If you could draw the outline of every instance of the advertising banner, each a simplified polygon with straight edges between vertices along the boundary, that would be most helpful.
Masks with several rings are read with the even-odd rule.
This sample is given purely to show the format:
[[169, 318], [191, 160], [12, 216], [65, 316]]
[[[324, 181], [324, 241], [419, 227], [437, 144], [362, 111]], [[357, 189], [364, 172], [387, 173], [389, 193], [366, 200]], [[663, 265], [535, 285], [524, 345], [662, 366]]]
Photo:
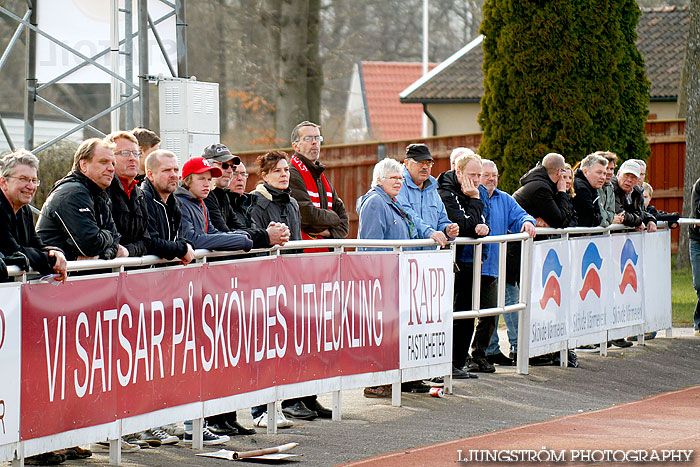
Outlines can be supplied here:
[[21, 319], [20, 310], [20, 283], [0, 285], [0, 368], [2, 368], [2, 378], [0, 378], [0, 445], [11, 443], [19, 441], [20, 419], [20, 394], [18, 382], [20, 381], [20, 323]]
[[400, 367], [405, 368], [451, 362], [452, 354], [452, 318], [454, 275], [453, 270], [453, 256], [451, 250], [427, 253], [406, 253], [401, 255], [399, 271], [400, 292], [399, 297], [400, 335]]
[[646, 287], [644, 287], [644, 320], [647, 331], [655, 331], [672, 327], [671, 296], [671, 253], [670, 249], [671, 241], [671, 230], [665, 229], [650, 233], [645, 233], [643, 237], [644, 241], [644, 253], [642, 257], [642, 267]]
[[617, 328], [642, 323], [644, 318], [643, 309], [643, 281], [641, 252], [643, 252], [642, 235], [650, 235], [647, 233], [632, 233], [624, 235], [614, 235], [610, 237], [611, 247], [611, 270], [610, 283], [612, 290], [612, 299], [608, 302], [607, 311], [607, 321], [609, 329]]
[[71, 281], [58, 287], [47, 284], [24, 284], [22, 308], [22, 398], [32, 403], [22, 404], [22, 437], [28, 439], [102, 423], [178, 405], [239, 394], [272, 386], [398, 368], [398, 260], [396, 255], [349, 255], [344, 254], [258, 258], [176, 269], [136, 271], [103, 277]]
[[609, 301], [612, 290], [609, 278], [612, 273], [611, 268], [610, 237], [582, 237], [569, 241], [571, 263], [571, 299], [569, 303], [569, 323], [568, 327], [571, 336], [586, 334], [605, 330], [606, 322], [606, 305]]
[[532, 264], [531, 309], [530, 344], [531, 354], [537, 355], [535, 348], [567, 340], [567, 322], [571, 289], [571, 270], [569, 258], [569, 249], [566, 241], [557, 240], [538, 242], [533, 245]]

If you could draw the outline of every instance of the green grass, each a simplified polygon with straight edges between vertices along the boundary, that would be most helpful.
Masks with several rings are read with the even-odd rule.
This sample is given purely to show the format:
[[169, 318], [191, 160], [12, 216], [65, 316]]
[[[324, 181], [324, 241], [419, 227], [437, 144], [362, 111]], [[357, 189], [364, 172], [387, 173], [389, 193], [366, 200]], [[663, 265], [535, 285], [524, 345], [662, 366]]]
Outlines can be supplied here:
[[674, 327], [693, 327], [693, 314], [697, 300], [697, 296], [693, 287], [692, 274], [690, 267], [679, 270], [675, 270], [675, 263], [672, 267], [672, 323]]

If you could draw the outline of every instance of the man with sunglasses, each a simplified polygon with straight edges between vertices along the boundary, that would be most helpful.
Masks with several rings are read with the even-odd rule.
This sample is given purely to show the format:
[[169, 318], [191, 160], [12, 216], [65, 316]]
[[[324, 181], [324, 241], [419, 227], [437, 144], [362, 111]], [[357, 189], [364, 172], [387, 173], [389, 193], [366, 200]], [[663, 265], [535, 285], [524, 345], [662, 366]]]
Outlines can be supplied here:
[[[281, 245], [289, 240], [289, 230], [286, 225], [279, 223], [272, 223], [264, 229], [254, 224], [247, 214], [247, 196], [244, 191], [248, 175], [239, 157], [233, 155], [225, 145], [216, 143], [205, 148], [202, 156], [213, 166], [221, 169], [222, 175], [213, 179], [214, 187], [204, 201], [207, 207], [212, 224], [218, 231], [225, 232], [237, 230], [242, 230], [248, 233], [253, 243], [253, 248], [266, 248], [273, 245]], [[240, 193], [232, 193], [230, 187], [241, 187]], [[241, 202], [236, 204], [233, 200], [238, 200]]]

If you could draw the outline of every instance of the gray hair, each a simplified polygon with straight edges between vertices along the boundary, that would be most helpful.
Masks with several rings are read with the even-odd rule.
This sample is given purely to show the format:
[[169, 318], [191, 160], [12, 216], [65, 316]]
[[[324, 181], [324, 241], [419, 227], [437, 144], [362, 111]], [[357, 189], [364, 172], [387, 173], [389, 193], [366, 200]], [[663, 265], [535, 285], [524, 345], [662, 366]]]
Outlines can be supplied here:
[[39, 166], [39, 159], [33, 154], [31, 152], [24, 149], [20, 149], [3, 157], [0, 163], [0, 176], [5, 177], [12, 176], [17, 165], [26, 165], [38, 170]]
[[378, 180], [384, 177], [389, 173], [393, 172], [402, 173], [402, 166], [399, 162], [394, 159], [390, 158], [385, 158], [379, 162], [374, 166], [371, 185], [373, 188], [379, 184]]
[[291, 133], [291, 142], [293, 143], [299, 141], [299, 134], [298, 132], [300, 128], [308, 126], [314, 127], [319, 129], [319, 132], [321, 127], [317, 124], [309, 121], [303, 121], [301, 122], [295, 126]]
[[586, 169], [586, 170], [591, 168], [596, 164], [600, 164], [607, 168], [608, 160], [604, 156], [594, 153], [590, 154], [583, 159], [580, 166], [582, 170]]
[[497, 165], [492, 160], [482, 159], [482, 168], [491, 167], [498, 171]]
[[454, 149], [453, 149], [450, 155], [450, 163], [453, 164], [457, 158], [458, 157], [462, 155], [471, 155], [475, 154], [471, 149], [464, 147], [458, 147]]

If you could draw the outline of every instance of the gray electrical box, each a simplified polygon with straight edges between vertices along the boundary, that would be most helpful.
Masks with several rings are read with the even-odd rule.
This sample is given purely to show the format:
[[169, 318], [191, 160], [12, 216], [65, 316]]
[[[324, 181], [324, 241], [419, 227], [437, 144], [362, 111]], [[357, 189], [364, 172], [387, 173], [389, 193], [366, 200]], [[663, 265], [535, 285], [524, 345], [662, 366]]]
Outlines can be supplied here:
[[220, 142], [219, 107], [219, 83], [199, 82], [194, 79], [174, 78], [163, 78], [157, 80], [159, 91], [159, 108], [161, 148], [171, 151], [177, 155], [180, 166], [190, 157], [201, 155], [203, 148], [209, 145]]

